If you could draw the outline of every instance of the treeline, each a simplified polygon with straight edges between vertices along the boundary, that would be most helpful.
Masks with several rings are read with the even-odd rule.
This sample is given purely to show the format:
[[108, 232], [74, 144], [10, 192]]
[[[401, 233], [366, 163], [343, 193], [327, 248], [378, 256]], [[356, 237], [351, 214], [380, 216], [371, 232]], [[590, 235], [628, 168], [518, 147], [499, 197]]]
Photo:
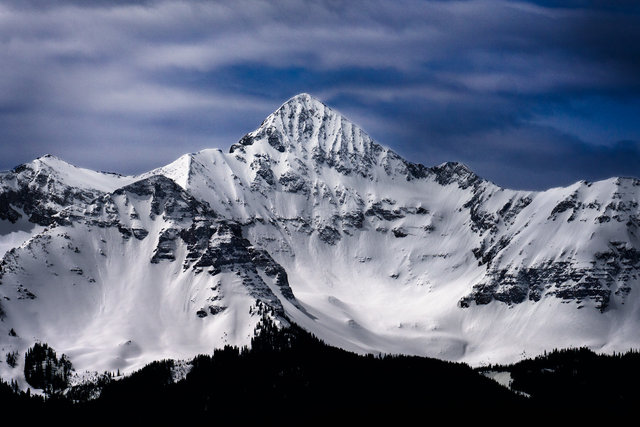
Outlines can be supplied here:
[[425, 411], [438, 411], [456, 409], [467, 411], [505, 411], [526, 405], [526, 401], [490, 380], [479, 375], [466, 365], [419, 357], [401, 356], [374, 357], [357, 355], [325, 344], [307, 332], [294, 325], [284, 330], [277, 329], [265, 315], [249, 348], [227, 347], [214, 351], [212, 355], [201, 355], [192, 360], [192, 368], [183, 381], [174, 383], [172, 377], [173, 361], [155, 362], [127, 378], [108, 384], [99, 399], [82, 405], [90, 413], [108, 415], [112, 408], [118, 408], [128, 414], [139, 414], [142, 423], [149, 414], [163, 420], [189, 418], [239, 423], [262, 420], [297, 421], [301, 424], [317, 421], [380, 421], [384, 419], [408, 422], [418, 416], [425, 420]]
[[494, 369], [511, 371], [513, 389], [529, 394], [533, 404], [555, 409], [580, 408], [599, 409], [608, 408], [614, 412], [627, 411], [636, 407], [640, 400], [640, 352], [631, 350], [625, 353], [615, 353], [611, 355], [599, 355], [586, 347], [570, 349], [555, 350], [532, 359], [527, 359], [510, 366], [494, 367]]
[[[362, 356], [329, 346], [295, 325], [279, 330], [264, 312], [250, 348], [227, 347], [193, 359], [191, 369], [183, 381], [174, 382], [175, 363], [170, 360], [157, 361], [126, 377], [115, 380], [106, 374], [94, 383], [68, 389], [65, 394], [54, 393], [45, 398], [18, 392], [16, 384], [0, 383], [0, 405], [14, 408], [49, 419], [61, 417], [70, 422], [91, 420], [92, 424], [146, 424], [157, 422], [163, 425], [196, 421], [223, 425], [259, 422], [291, 424], [330, 423], [408, 424], [418, 420], [422, 425], [443, 417], [451, 421], [476, 422], [482, 418], [498, 424], [525, 416], [529, 420], [551, 414], [573, 420], [595, 417], [599, 414], [622, 414], [634, 408], [638, 398], [637, 386], [640, 361], [638, 352], [602, 356], [585, 349], [555, 351], [540, 357], [505, 367], [491, 367], [512, 372], [513, 388], [533, 396], [526, 398], [515, 394], [465, 365], [426, 358], [406, 356]], [[43, 360], [58, 360], [54, 352], [41, 348], [29, 356], [37, 355], [40, 367]]]
[[223, 423], [239, 424], [254, 421], [296, 423], [346, 421], [379, 423], [382, 419], [409, 423], [417, 416], [424, 420], [432, 418], [424, 411], [505, 411], [527, 405], [525, 400], [477, 373], [467, 365], [419, 357], [401, 356], [362, 356], [329, 346], [295, 325], [287, 329], [278, 329], [264, 312], [250, 348], [227, 347], [193, 359], [191, 369], [184, 380], [175, 383], [173, 377], [174, 362], [169, 360], [154, 362], [129, 376], [116, 380], [105, 380], [100, 385], [102, 392], [99, 398], [91, 400], [81, 398], [92, 394], [92, 390], [73, 388], [64, 395], [54, 394], [47, 400], [41, 398], [25, 400], [25, 393], [14, 393], [14, 398], [24, 399], [19, 403], [49, 416], [64, 414], [65, 419], [89, 420], [99, 424], [160, 422], [163, 426], [168, 423], [206, 420], [208, 424]]

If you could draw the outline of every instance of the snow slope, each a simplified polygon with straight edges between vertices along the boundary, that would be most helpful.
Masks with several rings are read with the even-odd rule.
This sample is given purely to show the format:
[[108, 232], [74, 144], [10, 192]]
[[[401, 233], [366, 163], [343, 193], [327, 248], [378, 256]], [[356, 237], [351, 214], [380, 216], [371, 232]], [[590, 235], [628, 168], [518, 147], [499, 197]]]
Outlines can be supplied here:
[[163, 173], [228, 217], [245, 222], [247, 238], [270, 253], [286, 270], [295, 296], [313, 317], [292, 309], [287, 312], [296, 321], [333, 344], [358, 351], [375, 351], [422, 354], [477, 363], [516, 360], [525, 352], [535, 354], [549, 348], [584, 345], [607, 351], [639, 345], [632, 326], [638, 322], [637, 299], [629, 296], [639, 279], [638, 205], [640, 181], [633, 179], [616, 178], [595, 183], [582, 182], [542, 192], [520, 192], [500, 188], [478, 177], [461, 164], [448, 163], [432, 168], [411, 164], [375, 142], [344, 117], [305, 93], [291, 99], [226, 153], [213, 149], [191, 154], [153, 173]]
[[[371, 139], [362, 129], [313, 97], [303, 93], [291, 99], [225, 153], [215, 148], [185, 155], [169, 165], [134, 178], [78, 172], [62, 164], [55, 183], [66, 182], [71, 192], [61, 203], [17, 184], [0, 194], [35, 194], [30, 203], [9, 203], [42, 227], [31, 240], [5, 256], [1, 269], [0, 302], [4, 310], [3, 329], [16, 328], [18, 339], [0, 331], [0, 347], [22, 351], [38, 339], [49, 343], [83, 369], [132, 369], [157, 358], [189, 356], [226, 343], [247, 344], [255, 326], [257, 305], [266, 304], [284, 322], [283, 314], [330, 343], [353, 351], [417, 354], [478, 364], [508, 362], [556, 347], [583, 346], [607, 352], [639, 347], [640, 297], [640, 180], [618, 178], [537, 192], [506, 190], [482, 179], [460, 163], [447, 163], [430, 168], [407, 161]], [[160, 202], [167, 197], [190, 208], [176, 216], [173, 203]], [[40, 223], [32, 219], [47, 207], [51, 207]], [[76, 177], [89, 185], [74, 187]]]

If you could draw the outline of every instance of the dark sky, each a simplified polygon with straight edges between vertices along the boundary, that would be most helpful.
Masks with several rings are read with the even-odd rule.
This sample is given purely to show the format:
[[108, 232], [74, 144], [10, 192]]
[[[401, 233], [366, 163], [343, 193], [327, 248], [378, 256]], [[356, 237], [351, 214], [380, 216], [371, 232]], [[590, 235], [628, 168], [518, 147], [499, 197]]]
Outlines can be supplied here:
[[0, 171], [50, 152], [80, 166], [135, 174], [171, 162], [181, 154], [211, 147], [226, 149], [290, 97], [300, 92], [310, 92], [364, 128], [373, 138], [411, 160], [430, 166], [451, 160], [464, 162], [480, 175], [508, 188], [541, 189], [587, 179], [640, 175], [640, 8], [633, 2], [540, 1], [536, 2], [481, 1], [234, 1], [85, 1], [0, 0]]

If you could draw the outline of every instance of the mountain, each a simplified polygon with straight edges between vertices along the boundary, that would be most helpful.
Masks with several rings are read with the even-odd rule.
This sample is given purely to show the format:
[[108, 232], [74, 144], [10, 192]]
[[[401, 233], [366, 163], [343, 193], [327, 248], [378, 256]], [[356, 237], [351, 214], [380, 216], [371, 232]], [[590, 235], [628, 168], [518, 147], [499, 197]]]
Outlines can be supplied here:
[[3, 323], [9, 320], [17, 337], [8, 336], [10, 343], [21, 347], [35, 337], [56, 344], [69, 355], [76, 365], [114, 370], [142, 366], [152, 360], [167, 357], [182, 358], [211, 350], [213, 345], [244, 345], [255, 327], [259, 306], [254, 306], [259, 299], [280, 315], [284, 314], [279, 300], [292, 296], [285, 273], [266, 253], [254, 247], [244, 238], [238, 225], [219, 218], [208, 206], [196, 200], [165, 176], [152, 176], [98, 197], [85, 205], [72, 205], [52, 217], [54, 225], [37, 234], [21, 247], [8, 252], [2, 261]]
[[[213, 149], [185, 155], [168, 165], [133, 178], [87, 171], [47, 156], [0, 175], [0, 227], [3, 247], [18, 246], [6, 252], [0, 268], [0, 349], [21, 352], [41, 339], [69, 356], [79, 370], [130, 370], [164, 357], [183, 358], [227, 344], [248, 345], [257, 322], [265, 309], [282, 326], [291, 320], [330, 344], [352, 351], [424, 355], [476, 364], [510, 362], [554, 348], [586, 346], [606, 353], [640, 346], [637, 330], [640, 312], [640, 180], [620, 177], [539, 192], [506, 190], [476, 175], [460, 162], [428, 167], [407, 161], [393, 151], [376, 143], [359, 127], [309, 94], [294, 96], [226, 152]], [[1, 376], [16, 377], [8, 366], [0, 363]]]

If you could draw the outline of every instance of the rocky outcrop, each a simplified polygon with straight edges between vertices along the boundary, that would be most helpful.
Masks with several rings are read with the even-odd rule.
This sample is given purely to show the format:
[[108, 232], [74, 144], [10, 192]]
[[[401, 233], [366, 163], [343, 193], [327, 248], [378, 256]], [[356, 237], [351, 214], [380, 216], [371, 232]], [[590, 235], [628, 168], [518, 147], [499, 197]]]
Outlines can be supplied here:
[[21, 165], [8, 172], [0, 174], [0, 220], [7, 220], [14, 223], [24, 215], [32, 223], [45, 226], [50, 225], [55, 222], [54, 216], [66, 207], [76, 204], [86, 204], [103, 193], [97, 190], [83, 189], [67, 185], [43, 160], [51, 159], [52, 155], [44, 157], [28, 164]]
[[489, 269], [486, 280], [473, 286], [472, 292], [460, 300], [459, 305], [465, 309], [473, 302], [478, 305], [484, 305], [496, 300], [510, 305], [529, 300], [537, 302], [544, 296], [556, 297], [566, 301], [572, 301], [579, 305], [586, 300], [591, 300], [596, 308], [603, 312], [608, 307], [612, 294], [618, 295], [622, 304], [630, 291], [629, 284], [640, 279], [640, 251], [626, 242], [611, 242], [609, 251], [596, 253], [589, 267], [582, 267], [571, 261], [548, 261], [540, 263], [535, 267], [525, 268], [507, 268]]

